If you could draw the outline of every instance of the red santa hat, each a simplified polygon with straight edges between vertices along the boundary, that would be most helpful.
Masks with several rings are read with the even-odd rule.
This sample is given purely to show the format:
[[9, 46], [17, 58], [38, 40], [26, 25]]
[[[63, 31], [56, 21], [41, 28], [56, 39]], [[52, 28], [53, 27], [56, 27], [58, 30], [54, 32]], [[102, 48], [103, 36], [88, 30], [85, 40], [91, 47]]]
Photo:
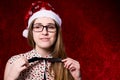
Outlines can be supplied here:
[[30, 9], [25, 17], [25, 23], [27, 23], [27, 28], [23, 31], [23, 35], [26, 39], [28, 36], [28, 27], [29, 29], [31, 22], [32, 24], [32, 21], [39, 17], [39, 18], [42, 17], [48, 17], [54, 19], [61, 28], [62, 21], [61, 20], [61, 19], [58, 14], [56, 14], [54, 9], [49, 3], [45, 2], [37, 1], [36, 3], [32, 3], [32, 5]]

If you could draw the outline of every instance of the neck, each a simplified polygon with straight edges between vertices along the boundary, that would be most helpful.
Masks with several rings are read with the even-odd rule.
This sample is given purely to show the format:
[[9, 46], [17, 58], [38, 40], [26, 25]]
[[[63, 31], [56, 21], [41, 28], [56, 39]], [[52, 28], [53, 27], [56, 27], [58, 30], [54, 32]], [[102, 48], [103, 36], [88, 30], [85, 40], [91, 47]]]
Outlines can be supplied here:
[[41, 56], [41, 57], [45, 57], [49, 55], [50, 53], [50, 51], [46, 49], [40, 48], [36, 46], [35, 49]]

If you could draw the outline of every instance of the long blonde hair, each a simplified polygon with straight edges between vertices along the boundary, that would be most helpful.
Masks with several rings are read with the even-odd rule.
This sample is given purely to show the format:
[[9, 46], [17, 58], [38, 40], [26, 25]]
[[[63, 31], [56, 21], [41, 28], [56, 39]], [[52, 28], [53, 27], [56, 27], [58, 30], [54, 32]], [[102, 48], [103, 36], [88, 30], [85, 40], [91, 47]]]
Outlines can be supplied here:
[[[66, 54], [64, 47], [63, 41], [62, 38], [62, 34], [61, 29], [57, 23], [55, 21], [55, 23], [57, 30], [56, 36], [56, 40], [52, 46], [50, 48], [52, 55], [54, 58], [59, 58], [63, 59], [67, 57]], [[53, 70], [54, 74], [54, 80], [74, 80], [72, 76], [69, 71], [69, 69], [68, 71], [65, 67], [64, 69], [63, 63], [59, 63], [55, 62], [57, 63], [52, 63], [50, 69], [51, 73]], [[34, 21], [33, 21], [30, 26], [29, 28], [28, 37], [28, 41], [30, 45], [34, 48], [35, 48], [35, 43], [33, 39], [33, 32], [32, 34], [33, 25]]]

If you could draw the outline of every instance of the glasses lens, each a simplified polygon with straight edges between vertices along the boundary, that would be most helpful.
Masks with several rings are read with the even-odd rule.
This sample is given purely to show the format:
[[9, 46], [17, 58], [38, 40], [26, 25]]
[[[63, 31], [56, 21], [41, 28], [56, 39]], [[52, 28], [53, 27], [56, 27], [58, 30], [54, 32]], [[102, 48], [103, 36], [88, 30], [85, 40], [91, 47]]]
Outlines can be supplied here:
[[49, 24], [51, 25], [47, 25], [48, 31], [49, 32], [55, 32], [56, 30], [56, 28], [54, 24]]
[[43, 27], [41, 24], [34, 24], [33, 29], [33, 31], [38, 32], [42, 31]]
[[35, 25], [34, 23], [33, 30], [33, 31], [38, 32], [42, 32], [44, 28], [45, 27], [48, 32], [55, 32], [56, 30], [55, 24], [50, 24], [46, 26], [41, 25], [40, 23], [36, 23]]

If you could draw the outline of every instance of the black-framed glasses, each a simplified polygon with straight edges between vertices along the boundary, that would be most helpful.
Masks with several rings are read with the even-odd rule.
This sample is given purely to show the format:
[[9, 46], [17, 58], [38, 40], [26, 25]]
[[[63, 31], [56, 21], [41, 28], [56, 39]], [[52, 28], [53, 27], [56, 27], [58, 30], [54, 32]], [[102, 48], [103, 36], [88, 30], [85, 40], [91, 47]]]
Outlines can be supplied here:
[[42, 32], [45, 27], [46, 31], [51, 32], [56, 32], [56, 28], [55, 24], [51, 23], [47, 24], [49, 25], [44, 26], [40, 23], [35, 23], [37, 24], [33, 24], [33, 31], [38, 32]]

